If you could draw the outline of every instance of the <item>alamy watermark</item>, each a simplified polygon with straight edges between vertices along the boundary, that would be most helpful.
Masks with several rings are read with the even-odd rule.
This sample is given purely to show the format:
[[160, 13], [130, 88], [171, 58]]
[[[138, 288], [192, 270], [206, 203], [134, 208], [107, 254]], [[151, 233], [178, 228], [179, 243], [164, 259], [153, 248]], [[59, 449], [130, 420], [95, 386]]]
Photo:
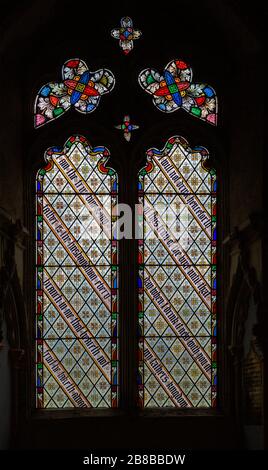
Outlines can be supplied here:
[[78, 231], [80, 237], [96, 239], [103, 238], [114, 239], [118, 240], [125, 239], [143, 239], [148, 240], [165, 239], [168, 232], [170, 238], [174, 241], [179, 242], [182, 247], [186, 249], [189, 244], [189, 225], [192, 219], [189, 211], [187, 205], [182, 202], [173, 202], [166, 204], [162, 202], [152, 203], [149, 201], [144, 204], [135, 204], [134, 210], [127, 204], [121, 203], [111, 206], [111, 199], [107, 197], [107, 202], [98, 206], [93, 208], [83, 205], [80, 210], [76, 212], [77, 219], [76, 224]]

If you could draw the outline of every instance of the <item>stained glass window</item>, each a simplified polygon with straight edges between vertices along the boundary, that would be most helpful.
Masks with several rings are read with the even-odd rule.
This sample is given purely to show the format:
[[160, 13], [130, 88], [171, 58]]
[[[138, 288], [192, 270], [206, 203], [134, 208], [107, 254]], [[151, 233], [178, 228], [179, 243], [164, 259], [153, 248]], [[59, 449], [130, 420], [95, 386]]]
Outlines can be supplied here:
[[112, 211], [117, 202], [117, 176], [114, 170], [105, 165], [110, 153], [103, 147], [92, 148], [83, 136], [73, 136], [67, 142], [64, 148], [50, 148], [45, 154], [46, 166], [38, 171], [36, 181], [36, 356], [36, 396], [38, 408], [50, 408], [97, 407], [101, 408], [118, 407], [118, 338], [117, 333], [118, 309], [118, 249], [112, 226], [114, 219]]
[[138, 181], [140, 218], [139, 263], [138, 287], [139, 291], [139, 392], [140, 406], [149, 408], [158, 407], [201, 407], [208, 408], [216, 406], [216, 238], [216, 183], [215, 170], [210, 168], [208, 162], [208, 151], [202, 147], [190, 148], [186, 140], [180, 137], [170, 138], [162, 151], [152, 149], [147, 152], [147, 164], [139, 173]]
[[209, 85], [205, 83], [192, 83], [192, 69], [183, 60], [173, 60], [169, 62], [161, 73], [153, 69], [145, 69], [139, 75], [139, 84], [147, 93], [153, 96], [153, 102], [157, 109], [166, 113], [170, 113], [182, 108], [193, 116], [213, 125], [217, 125], [217, 97], [213, 88]]
[[69, 109], [73, 108], [83, 114], [93, 113], [98, 106], [102, 95], [109, 93], [113, 90], [115, 83], [115, 79], [111, 71], [107, 69], [101, 69], [93, 72], [89, 70], [87, 65], [83, 60], [75, 58], [65, 62], [62, 68], [62, 81], [58, 82], [50, 82], [41, 87], [36, 97], [34, 109], [34, 122], [35, 128], [42, 126], [64, 115]]
[[129, 17], [123, 17], [120, 22], [120, 28], [118, 29], [113, 29], [111, 32], [111, 36], [115, 38], [115, 39], [119, 39], [119, 45], [125, 55], [129, 54], [129, 52], [133, 49], [134, 45], [133, 41], [140, 38], [141, 34], [142, 34], [140, 30], [135, 30], [133, 27], [133, 22], [131, 18]]

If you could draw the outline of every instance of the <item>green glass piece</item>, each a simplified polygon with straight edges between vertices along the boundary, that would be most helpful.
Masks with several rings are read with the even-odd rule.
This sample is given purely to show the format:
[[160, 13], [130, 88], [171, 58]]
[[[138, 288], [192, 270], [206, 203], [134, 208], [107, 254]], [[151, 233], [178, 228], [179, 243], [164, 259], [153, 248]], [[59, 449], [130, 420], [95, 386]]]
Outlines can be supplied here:
[[178, 92], [178, 88], [176, 84], [171, 84], [173, 85], [169, 85], [168, 90], [169, 88], [170, 93], [173, 94]]
[[58, 117], [59, 116], [63, 113], [64, 113], [64, 109], [61, 107], [57, 107], [59, 108], [55, 108], [53, 112], [54, 117]]
[[196, 107], [192, 107], [191, 109], [191, 113], [196, 116], [199, 117], [201, 116], [201, 112], [200, 108]]
[[146, 80], [148, 85], [149, 85], [155, 82], [155, 80], [151, 74], [148, 75]]

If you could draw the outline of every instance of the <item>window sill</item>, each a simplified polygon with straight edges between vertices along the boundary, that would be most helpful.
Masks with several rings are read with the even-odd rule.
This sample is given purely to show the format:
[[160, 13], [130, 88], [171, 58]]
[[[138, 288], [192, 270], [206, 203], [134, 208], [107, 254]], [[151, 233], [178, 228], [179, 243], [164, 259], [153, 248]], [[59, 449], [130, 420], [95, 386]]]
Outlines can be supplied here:
[[91, 409], [87, 410], [81, 409], [50, 410], [46, 409], [38, 410], [32, 410], [31, 418], [35, 420], [50, 420], [73, 419], [84, 419], [129, 418], [140, 418], [144, 419], [151, 418], [195, 418], [193, 417], [202, 418], [220, 418], [225, 416], [225, 413], [221, 410], [207, 409], [203, 408], [197, 409], [164, 409], [151, 409], [141, 410], [137, 409], [133, 410], [113, 409]]

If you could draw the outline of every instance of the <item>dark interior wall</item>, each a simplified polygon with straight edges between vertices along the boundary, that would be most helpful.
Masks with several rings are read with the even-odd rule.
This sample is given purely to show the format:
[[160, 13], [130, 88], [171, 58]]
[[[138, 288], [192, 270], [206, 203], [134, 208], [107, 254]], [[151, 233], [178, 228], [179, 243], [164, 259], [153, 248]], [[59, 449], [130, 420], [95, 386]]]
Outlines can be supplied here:
[[[0, 133], [1, 157], [0, 186], [0, 205], [14, 219], [20, 219], [30, 232], [28, 212], [33, 188], [29, 188], [30, 175], [43, 161], [43, 152], [52, 145], [62, 145], [73, 132], [85, 135], [93, 145], [103, 145], [109, 148], [111, 155], [110, 164], [118, 170], [120, 176], [136, 172], [137, 162], [145, 162], [145, 150], [150, 147], [162, 148], [171, 135], [180, 134], [188, 140], [191, 146], [204, 145], [215, 155], [222, 179], [220, 184], [225, 187], [225, 209], [222, 239], [237, 226], [243, 225], [250, 214], [262, 212], [263, 197], [264, 111], [263, 101], [256, 91], [263, 80], [264, 58], [261, 29], [257, 19], [244, 3], [220, 0], [197, 2], [182, 2], [164, 15], [161, 7], [146, 12], [141, 4], [127, 6], [122, 2], [114, 2], [109, 6], [99, 6], [85, 3], [82, 8], [75, 10], [69, 1], [31, 1], [15, 8], [12, 12], [8, 5], [3, 13], [0, 50], [1, 60], [2, 120]], [[62, 63], [71, 57], [79, 57], [85, 60], [92, 71], [104, 66], [112, 70], [116, 78], [116, 86], [112, 94], [103, 97], [99, 109], [86, 117], [72, 110], [59, 119], [37, 130], [33, 129], [33, 104], [38, 89], [48, 81], [60, 81]], [[151, 66], [160, 70], [173, 58], [180, 58], [192, 65], [194, 81], [208, 83], [216, 89], [219, 99], [219, 127], [215, 128], [192, 117], [182, 110], [165, 116], [153, 107], [151, 100], [137, 85], [137, 75], [143, 68]], [[123, 56], [116, 41], [110, 37], [109, 30], [119, 25], [119, 19], [127, 14], [133, 18], [135, 26], [143, 31], [143, 37], [135, 43], [134, 51], [127, 58]], [[239, 440], [233, 431], [224, 441], [231, 423], [215, 417], [210, 429], [216, 426], [217, 431], [212, 446], [216, 447], [221, 435], [222, 446], [237, 447]], [[127, 112], [140, 127], [129, 146], [123, 142], [113, 126], [121, 121]], [[31, 441], [38, 447], [37, 432], [43, 432], [44, 444], [51, 423], [35, 421], [26, 429], [24, 446]], [[262, 276], [261, 249], [255, 243], [252, 255], [256, 260], [260, 281]], [[197, 418], [184, 419], [185, 443], [189, 439]], [[171, 440], [175, 445], [177, 424], [171, 420]], [[52, 429], [55, 440], [62, 423], [58, 420]], [[87, 421], [77, 420], [77, 432], [87, 426]], [[146, 420], [144, 433], [155, 427], [151, 420]], [[231, 273], [236, 271], [237, 259], [235, 255], [231, 261]], [[28, 275], [26, 271], [23, 290], [27, 291]], [[226, 293], [232, 280], [227, 272]], [[196, 436], [194, 442], [197, 447], [204, 444]], [[76, 422], [67, 420], [64, 425], [74, 427]], [[138, 424], [133, 417], [133, 427], [138, 429]], [[151, 441], [153, 445], [156, 434], [152, 434]], [[202, 429], [203, 423], [199, 421], [198, 426]]]
[[7, 338], [7, 331], [6, 324], [4, 321], [3, 326], [3, 336], [4, 338], [1, 349], [0, 364], [1, 388], [0, 389], [0, 412], [1, 416], [0, 427], [0, 449], [4, 449], [8, 447], [10, 440], [11, 414], [11, 379], [9, 358], [8, 356], [9, 346]]
[[249, 83], [255, 83], [256, 77], [262, 75], [260, 61], [261, 57], [259, 51], [252, 56], [249, 54], [241, 57], [239, 64], [239, 77], [230, 75], [230, 79], [233, 85], [232, 95], [231, 99], [232, 105], [232, 110], [229, 110], [230, 114], [230, 130], [231, 136], [229, 158], [229, 171], [230, 217], [230, 226], [231, 230], [243, 223], [252, 212], [258, 212], [262, 211], [262, 200], [263, 174], [262, 170], [264, 149], [264, 104], [262, 100], [256, 99], [256, 95], [252, 95], [249, 89]]
[[[23, 159], [21, 143], [21, 133], [20, 124], [22, 120], [21, 110], [22, 106], [21, 95], [22, 91], [16, 86], [9, 81], [7, 75], [3, 74], [2, 81], [2, 85], [7, 92], [4, 92], [2, 98], [3, 105], [0, 136], [1, 154], [0, 189], [0, 206], [5, 209], [14, 220], [19, 219], [23, 220]], [[9, 87], [13, 88], [12, 92]]]

